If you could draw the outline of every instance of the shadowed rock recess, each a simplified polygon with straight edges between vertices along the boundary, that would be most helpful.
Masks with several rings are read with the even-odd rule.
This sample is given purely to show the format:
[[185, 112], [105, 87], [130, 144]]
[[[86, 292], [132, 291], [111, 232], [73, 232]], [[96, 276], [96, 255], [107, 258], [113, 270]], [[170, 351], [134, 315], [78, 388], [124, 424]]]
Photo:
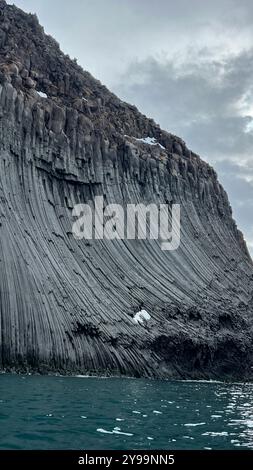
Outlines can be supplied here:
[[[121, 101], [61, 51], [56, 41], [45, 34], [36, 17], [0, 1], [0, 366], [1, 370], [119, 375], [177, 378], [201, 378], [252, 379], [252, 361], [253, 266], [242, 235], [237, 229], [226, 194], [218, 181], [214, 170], [186, 147], [181, 139], [161, 129], [154, 121], [139, 113], [135, 107]], [[77, 203], [93, 203], [95, 195], [103, 195], [105, 203], [170, 203], [181, 203], [181, 245], [175, 252], [162, 251], [159, 241], [95, 240], [74, 240], [72, 233], [72, 208]], [[134, 322], [133, 317], [143, 307], [152, 318], [142, 324]], [[136, 140], [147, 137], [155, 138], [159, 145], [152, 145]]]

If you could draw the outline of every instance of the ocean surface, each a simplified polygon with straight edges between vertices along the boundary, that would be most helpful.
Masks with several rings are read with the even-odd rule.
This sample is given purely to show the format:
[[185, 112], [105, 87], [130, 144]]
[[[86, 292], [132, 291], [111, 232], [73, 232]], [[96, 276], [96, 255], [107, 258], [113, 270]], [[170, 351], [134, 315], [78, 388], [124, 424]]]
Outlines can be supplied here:
[[181, 382], [157, 381], [141, 379], [33, 376], [19, 376], [2, 374], [0, 378], [0, 449], [141, 449], [253, 449], [253, 384], [227, 384], [212, 382]]

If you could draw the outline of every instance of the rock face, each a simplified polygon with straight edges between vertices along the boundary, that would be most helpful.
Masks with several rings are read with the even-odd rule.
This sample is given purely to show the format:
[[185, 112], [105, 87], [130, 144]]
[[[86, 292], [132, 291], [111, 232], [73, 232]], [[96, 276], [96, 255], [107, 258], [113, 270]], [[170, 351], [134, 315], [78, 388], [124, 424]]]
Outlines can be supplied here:
[[[242, 236], [232, 218], [230, 205], [213, 169], [187, 148], [181, 139], [166, 132], [132, 106], [121, 101], [62, 52], [55, 40], [45, 34], [35, 15], [28, 15], [0, 0], [0, 368], [6, 370], [72, 373], [100, 373], [159, 377], [252, 379], [252, 360], [253, 265]], [[95, 240], [75, 240], [72, 234], [72, 210], [75, 204], [94, 200], [97, 195], [103, 196], [107, 203], [181, 203], [181, 244], [177, 251], [161, 251], [159, 241]], [[148, 322], [133, 321], [134, 315], [143, 308], [152, 317]], [[150, 145], [140, 140], [146, 137], [156, 140], [159, 145]]]

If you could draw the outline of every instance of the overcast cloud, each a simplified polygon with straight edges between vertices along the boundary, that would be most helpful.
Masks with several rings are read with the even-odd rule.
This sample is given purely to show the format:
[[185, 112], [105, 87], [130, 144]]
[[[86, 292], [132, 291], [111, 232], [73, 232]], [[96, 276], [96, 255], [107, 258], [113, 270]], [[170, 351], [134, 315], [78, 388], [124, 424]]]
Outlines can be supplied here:
[[249, 0], [176, 0], [88, 0], [17, 0], [16, 5], [29, 12], [36, 12], [45, 30], [56, 38], [64, 51], [77, 59], [79, 64], [89, 71], [123, 99], [137, 105], [141, 111], [153, 118], [164, 128], [182, 137], [190, 147], [216, 168], [220, 179], [228, 193], [239, 228], [244, 232], [249, 248], [253, 251], [253, 50], [253, 2]]

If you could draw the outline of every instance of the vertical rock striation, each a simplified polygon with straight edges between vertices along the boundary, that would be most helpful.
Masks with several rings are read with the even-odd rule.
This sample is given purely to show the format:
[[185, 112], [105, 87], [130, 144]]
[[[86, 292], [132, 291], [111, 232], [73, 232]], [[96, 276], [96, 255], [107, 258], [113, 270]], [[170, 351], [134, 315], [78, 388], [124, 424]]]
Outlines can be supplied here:
[[[45, 34], [37, 19], [0, 0], [0, 367], [5, 370], [58, 371], [65, 373], [101, 373], [161, 377], [252, 379], [252, 360], [253, 266], [242, 235], [237, 229], [226, 194], [218, 181], [214, 170], [186, 147], [181, 139], [162, 130], [155, 122], [140, 114], [136, 108], [121, 101], [62, 52], [55, 40]], [[88, 202], [92, 207], [95, 197], [100, 195], [109, 203], [125, 204], [130, 203], [179, 203], [181, 207], [181, 243], [178, 251], [161, 251], [159, 241], [95, 240], [74, 240], [72, 233], [72, 210], [75, 204]], [[148, 322], [134, 322], [133, 317], [142, 307], [152, 316]], [[139, 140], [147, 137], [156, 139], [157, 145], [151, 145]]]

